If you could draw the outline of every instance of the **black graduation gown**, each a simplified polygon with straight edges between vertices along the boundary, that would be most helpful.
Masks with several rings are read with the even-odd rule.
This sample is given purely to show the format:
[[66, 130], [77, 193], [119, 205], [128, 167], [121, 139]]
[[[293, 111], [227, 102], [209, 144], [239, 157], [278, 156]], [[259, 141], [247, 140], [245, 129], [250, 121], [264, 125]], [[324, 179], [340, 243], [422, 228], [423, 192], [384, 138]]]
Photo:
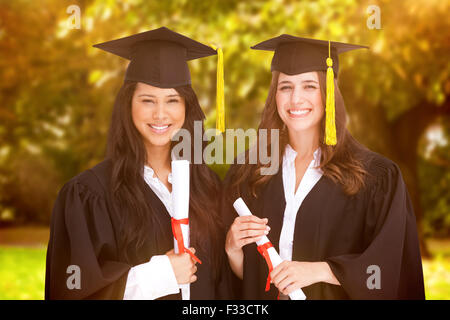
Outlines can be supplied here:
[[[325, 283], [318, 283], [302, 288], [308, 299], [425, 299], [422, 266], [414, 212], [400, 170], [396, 164], [380, 155], [367, 150], [364, 155], [364, 165], [369, 174], [366, 180], [366, 187], [354, 196], [349, 196], [344, 193], [341, 187], [325, 176], [321, 178], [305, 198], [298, 211], [296, 218], [293, 245], [292, 261], [326, 261], [342, 286]], [[282, 179], [282, 167], [278, 172], [262, 189], [257, 199], [249, 195], [245, 185], [241, 186], [243, 197], [253, 214], [262, 218], [267, 217], [271, 228], [268, 237], [278, 252], [285, 205], [285, 200]], [[269, 292], [265, 291], [268, 268], [262, 256], [257, 252], [256, 243], [244, 246], [244, 277], [243, 282], [233, 275], [234, 290], [237, 298], [250, 299], [277, 299], [278, 289], [272, 284]], [[231, 204], [235, 201], [228, 196], [236, 191], [227, 192], [223, 201], [222, 211], [228, 227], [237, 215]], [[381, 289], [369, 289], [367, 282], [374, 271], [368, 268], [373, 265], [378, 266], [380, 271]], [[225, 188], [231, 184], [236, 165], [225, 179]], [[374, 283], [373, 278], [368, 281]]]
[[[111, 160], [105, 160], [93, 168], [83, 172], [66, 183], [60, 191], [54, 206], [52, 215], [50, 237], [47, 254], [45, 294], [45, 299], [123, 299], [127, 276], [131, 267], [149, 261], [152, 256], [164, 254], [173, 248], [173, 240], [170, 217], [164, 205], [147, 184], [144, 194], [162, 223], [162, 228], [153, 227], [149, 232], [149, 236], [142, 248], [138, 251], [130, 245], [131, 263], [126, 262], [123, 252], [119, 251], [118, 246], [120, 234], [120, 221], [116, 208], [113, 207], [108, 186], [111, 174]], [[222, 279], [217, 287], [213, 280], [211, 264], [209, 260], [210, 255], [196, 252], [203, 264], [197, 264], [197, 281], [191, 284], [191, 299], [219, 299], [227, 296], [227, 290], [228, 280]], [[71, 265], [79, 266], [81, 273], [81, 289], [68, 289], [66, 282], [73, 272], [67, 273], [67, 268]], [[181, 293], [161, 297], [161, 299], [181, 299]]]

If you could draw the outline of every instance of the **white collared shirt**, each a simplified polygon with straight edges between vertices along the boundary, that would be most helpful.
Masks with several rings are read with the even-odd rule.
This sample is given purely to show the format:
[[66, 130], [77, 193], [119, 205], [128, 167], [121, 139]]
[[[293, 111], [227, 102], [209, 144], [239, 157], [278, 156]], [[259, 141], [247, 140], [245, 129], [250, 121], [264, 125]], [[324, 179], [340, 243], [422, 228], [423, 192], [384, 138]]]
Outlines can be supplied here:
[[[151, 167], [144, 165], [144, 179], [149, 186], [152, 190], [158, 197], [162, 201], [168, 212], [171, 217], [173, 216], [172, 201], [172, 194], [167, 188], [165, 184], [159, 180], [159, 178], [155, 175], [154, 171]], [[169, 173], [168, 178], [168, 182], [172, 185], [172, 173]]]
[[[150, 261], [131, 268], [128, 274], [124, 296], [124, 300], [141, 300], [154, 299], [171, 294], [175, 294], [179, 292], [179, 287], [170, 261], [167, 255], [156, 255], [151, 257]], [[172, 197], [171, 193], [163, 183], [156, 177], [152, 168], [144, 165], [144, 180], [163, 203], [167, 210], [170, 216], [172, 216]], [[168, 178], [169, 183], [172, 183], [172, 177], [170, 172]]]
[[283, 164], [282, 173], [283, 183], [286, 205], [284, 213], [283, 222], [279, 243], [280, 257], [284, 260], [292, 261], [292, 255], [294, 232], [297, 213], [303, 201], [307, 195], [323, 175], [323, 171], [317, 167], [320, 165], [321, 150], [320, 147], [314, 152], [314, 158], [310, 163], [296, 191], [295, 192], [296, 178], [295, 160], [297, 156], [297, 152], [288, 144], [286, 147], [283, 159]]

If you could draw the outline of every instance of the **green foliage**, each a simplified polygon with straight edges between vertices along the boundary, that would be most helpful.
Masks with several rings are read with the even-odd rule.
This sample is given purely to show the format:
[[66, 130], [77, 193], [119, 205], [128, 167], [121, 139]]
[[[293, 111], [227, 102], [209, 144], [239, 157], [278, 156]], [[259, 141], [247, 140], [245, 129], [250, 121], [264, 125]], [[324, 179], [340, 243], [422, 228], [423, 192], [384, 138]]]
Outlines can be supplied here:
[[[370, 51], [360, 50], [342, 55], [340, 71], [340, 87], [346, 102], [352, 134], [373, 150], [387, 154], [398, 149], [391, 129], [400, 118], [421, 101], [437, 108], [444, 106], [450, 94], [450, 62], [448, 58], [450, 23], [448, 16], [450, 2], [433, 0], [405, 1], [377, 1], [381, 11], [381, 30], [369, 30], [366, 25], [368, 7], [374, 1], [336, 0], [301, 1], [279, 0], [257, 1], [201, 1], [197, 0], [157, 1], [131, 0], [124, 1], [98, 0], [69, 2], [81, 7], [81, 29], [68, 29], [67, 2], [56, 0], [36, 1], [1, 1], [0, 9], [0, 216], [13, 216], [19, 221], [35, 221], [48, 222], [53, 202], [59, 189], [65, 181], [102, 160], [113, 102], [123, 79], [126, 61], [91, 47], [96, 43], [159, 27], [164, 25], [202, 42], [220, 45], [224, 52], [226, 128], [257, 128], [269, 85], [271, 53], [248, 49], [254, 44], [282, 33], [370, 45]], [[190, 62], [193, 85], [207, 116], [206, 127], [214, 127], [216, 58], [210, 57]], [[432, 192], [422, 198], [428, 217], [441, 216], [450, 209], [447, 199], [434, 206], [437, 194], [442, 194], [442, 184], [437, 185], [428, 179], [436, 168], [434, 163], [421, 167], [421, 189]], [[213, 165], [222, 178], [227, 166]], [[447, 175], [449, 166], [439, 169]]]
[[429, 142], [425, 136], [419, 148], [423, 148], [418, 165], [422, 190], [421, 199], [425, 209], [425, 232], [429, 235], [444, 237], [450, 235], [450, 170], [448, 170], [450, 163], [450, 146], [445, 139], [450, 136], [450, 131], [449, 118], [441, 118], [435, 125], [428, 130]]

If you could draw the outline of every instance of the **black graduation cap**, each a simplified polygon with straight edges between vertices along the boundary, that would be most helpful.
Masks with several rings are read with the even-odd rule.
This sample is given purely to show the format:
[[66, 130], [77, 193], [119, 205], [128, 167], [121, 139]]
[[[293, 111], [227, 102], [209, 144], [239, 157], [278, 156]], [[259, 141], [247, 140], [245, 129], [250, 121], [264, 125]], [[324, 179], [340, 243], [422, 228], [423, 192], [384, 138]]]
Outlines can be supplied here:
[[369, 47], [332, 41], [319, 40], [307, 38], [297, 37], [290, 35], [285, 34], [262, 42], [250, 48], [260, 50], [275, 51], [271, 64], [271, 71], [279, 71], [289, 75], [294, 75], [306, 72], [317, 71], [327, 71], [326, 79], [325, 126], [325, 131], [324, 144], [332, 146], [337, 145], [335, 114], [334, 79], [337, 78], [339, 68], [338, 57], [339, 54], [347, 51]]
[[250, 48], [260, 50], [275, 51], [271, 65], [271, 71], [277, 70], [289, 75], [293, 75], [313, 71], [327, 71], [326, 59], [330, 57], [333, 62], [334, 77], [337, 77], [339, 68], [338, 57], [339, 54], [351, 50], [369, 47], [365, 46], [357, 45], [331, 41], [321, 40], [298, 37], [286, 34], [279, 36], [262, 42]]
[[125, 80], [138, 81], [162, 88], [171, 88], [191, 84], [190, 72], [186, 61], [217, 54], [216, 50], [208, 46], [173, 31], [165, 27], [160, 28], [144, 32], [118, 39], [94, 45], [95, 47], [117, 55], [130, 60], [126, 73]]

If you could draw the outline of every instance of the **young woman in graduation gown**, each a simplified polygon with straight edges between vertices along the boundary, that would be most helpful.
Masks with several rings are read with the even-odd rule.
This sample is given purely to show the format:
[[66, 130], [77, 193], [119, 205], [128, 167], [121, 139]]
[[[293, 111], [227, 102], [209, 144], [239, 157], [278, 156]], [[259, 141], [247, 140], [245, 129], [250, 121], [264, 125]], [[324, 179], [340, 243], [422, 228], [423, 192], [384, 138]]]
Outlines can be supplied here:
[[[261, 175], [261, 169], [270, 165], [256, 164], [233, 165], [227, 175], [224, 188], [223, 215], [229, 227], [226, 240], [226, 250], [233, 273], [236, 298], [251, 299], [287, 299], [287, 295], [300, 287], [308, 299], [424, 299], [423, 275], [414, 213], [400, 169], [394, 162], [366, 148], [353, 138], [346, 128], [347, 117], [343, 99], [337, 85], [338, 54], [361, 46], [282, 35], [251, 48], [275, 51], [272, 63], [272, 79], [259, 129], [280, 129], [277, 171], [274, 175]], [[258, 252], [255, 241], [266, 234], [284, 261], [269, 273], [265, 259]], [[254, 215], [250, 217], [238, 217], [232, 206], [237, 197], [242, 197]], [[327, 86], [334, 86], [334, 98], [327, 93]], [[335, 99], [335, 110], [328, 110], [328, 104]], [[327, 130], [335, 126], [335, 137]], [[266, 289], [267, 277], [271, 284], [270, 291]], [[335, 118], [335, 124], [327, 122]]]
[[[117, 54], [130, 60], [124, 84], [120, 89], [115, 102], [108, 138], [106, 159], [94, 167], [79, 174], [64, 185], [57, 198], [52, 215], [50, 240], [47, 255], [45, 299], [181, 299], [179, 284], [190, 283], [190, 299], [218, 299], [227, 297], [227, 283], [222, 272], [225, 257], [224, 238], [218, 214], [220, 181], [214, 172], [204, 164], [190, 164], [190, 183], [189, 214], [191, 254], [186, 253], [174, 254], [173, 249], [174, 244], [171, 223], [171, 151], [174, 144], [170, 138], [181, 128], [187, 129], [193, 138], [194, 121], [203, 121], [205, 117], [190, 83], [190, 76], [186, 61], [217, 53], [213, 49], [163, 27], [154, 30], [97, 45], [101, 49]], [[77, 269], [79, 273], [78, 285], [75, 278]], [[194, 256], [201, 260], [201, 264], [195, 261]]]

